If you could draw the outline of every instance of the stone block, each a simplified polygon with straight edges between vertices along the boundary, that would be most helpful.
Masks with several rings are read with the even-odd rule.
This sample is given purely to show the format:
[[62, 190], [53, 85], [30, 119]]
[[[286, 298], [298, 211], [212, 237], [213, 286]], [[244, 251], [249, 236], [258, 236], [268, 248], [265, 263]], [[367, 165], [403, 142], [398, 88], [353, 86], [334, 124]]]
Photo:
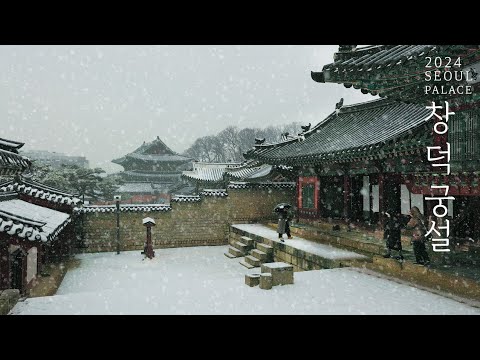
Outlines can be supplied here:
[[251, 287], [253, 287], [259, 285], [260, 281], [260, 274], [246, 274], [245, 277], [245, 284]]
[[273, 280], [273, 286], [279, 285], [292, 284], [294, 283], [293, 266], [289, 264], [282, 262], [276, 262], [263, 264], [262, 263], [261, 270], [262, 273], [271, 273]]
[[260, 286], [259, 286], [260, 288], [265, 290], [269, 290], [272, 288], [273, 284], [273, 278], [271, 273], [262, 273], [260, 276], [260, 283], [259, 281]]

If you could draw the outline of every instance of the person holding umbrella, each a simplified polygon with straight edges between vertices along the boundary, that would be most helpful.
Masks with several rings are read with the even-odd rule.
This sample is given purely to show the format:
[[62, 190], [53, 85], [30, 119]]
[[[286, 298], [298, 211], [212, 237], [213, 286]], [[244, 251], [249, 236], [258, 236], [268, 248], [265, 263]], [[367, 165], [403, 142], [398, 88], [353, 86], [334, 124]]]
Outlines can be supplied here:
[[276, 206], [274, 210], [278, 215], [278, 222], [277, 231], [282, 242], [284, 242], [283, 238], [283, 234], [286, 233], [288, 238], [288, 239], [292, 239], [292, 237], [290, 231], [290, 227], [291, 215], [288, 210], [288, 209], [292, 208], [290, 204], [282, 203]]

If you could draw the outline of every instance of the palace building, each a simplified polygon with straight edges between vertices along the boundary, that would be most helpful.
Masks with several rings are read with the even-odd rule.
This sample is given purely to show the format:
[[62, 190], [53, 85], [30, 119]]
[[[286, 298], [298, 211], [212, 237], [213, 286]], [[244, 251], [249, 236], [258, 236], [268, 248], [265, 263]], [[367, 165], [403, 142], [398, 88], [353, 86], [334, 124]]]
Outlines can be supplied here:
[[[323, 66], [322, 71], [311, 74], [313, 80], [320, 83], [336, 83], [359, 90], [364, 94], [379, 95], [381, 99], [345, 106], [341, 100], [327, 118], [295, 138], [277, 143], [257, 145], [246, 154], [246, 158], [266, 164], [292, 166], [297, 174], [297, 202], [299, 218], [303, 221], [339, 219], [348, 223], [382, 229], [383, 221], [382, 211], [393, 208], [406, 215], [412, 206], [417, 206], [426, 217], [432, 216], [434, 203], [424, 198], [440, 194], [433, 191], [431, 185], [450, 185], [449, 195], [455, 196], [455, 201], [450, 200], [448, 217], [451, 222], [450, 235], [456, 244], [467, 244], [473, 252], [480, 242], [479, 210], [480, 206], [480, 91], [480, 78], [464, 76], [459, 80], [444, 81], [450, 76], [440, 76], [440, 82], [428, 82], [425, 77], [426, 58], [459, 59], [460, 71], [476, 73], [480, 63], [480, 45], [376, 45], [358, 48], [354, 45], [342, 46], [334, 56], [334, 62]], [[448, 141], [451, 146], [451, 174], [445, 175], [427, 159], [427, 146], [445, 146]], [[448, 121], [449, 131], [444, 136], [434, 133], [433, 128], [438, 120], [426, 106], [432, 106], [432, 101], [443, 106], [445, 116], [445, 101], [449, 102], [450, 110], [455, 112]], [[430, 85], [443, 86], [472, 86], [472, 95], [447, 94], [425, 94], [425, 87]], [[443, 60], [430, 70], [440, 72], [451, 71]]]
[[75, 218], [73, 211], [74, 206], [80, 204], [81, 200], [75, 196], [30, 180], [20, 174], [28, 170], [31, 164], [30, 160], [17, 154], [18, 149], [23, 146], [23, 143], [0, 139], [0, 175], [15, 175], [12, 179], [0, 182], [0, 290], [13, 288], [19, 289], [21, 294], [28, 294], [47, 265], [64, 260], [72, 254], [76, 239], [74, 230]]
[[149, 143], [144, 143], [138, 148], [132, 152], [118, 159], [112, 160], [112, 162], [124, 167], [124, 171], [120, 173], [125, 182], [117, 191], [123, 195], [122, 202], [139, 203], [168, 203], [172, 194], [188, 194], [193, 191], [193, 187], [185, 183], [182, 179], [182, 171], [192, 169], [192, 159], [178, 154], [171, 150], [158, 136], [155, 140]]

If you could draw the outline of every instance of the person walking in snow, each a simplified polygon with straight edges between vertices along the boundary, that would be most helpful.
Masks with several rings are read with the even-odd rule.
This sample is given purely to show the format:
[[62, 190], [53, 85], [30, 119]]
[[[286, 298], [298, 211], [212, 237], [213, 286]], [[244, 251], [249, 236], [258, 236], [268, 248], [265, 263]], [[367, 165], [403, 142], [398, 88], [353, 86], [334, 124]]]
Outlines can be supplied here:
[[395, 250], [399, 252], [398, 259], [403, 260], [402, 248], [401, 239], [401, 231], [402, 225], [401, 215], [395, 210], [392, 209], [385, 212], [385, 216], [387, 217], [386, 222], [384, 229], [384, 238], [386, 245], [386, 254], [382, 257], [387, 258], [391, 258], [391, 251]]
[[423, 218], [423, 216], [418, 208], [419, 207], [413, 207], [410, 211], [411, 218], [406, 227], [408, 229], [413, 229], [412, 238], [412, 242], [416, 263], [422, 265], [428, 265], [430, 262], [429, 256], [426, 250], [425, 241], [426, 243], [425, 235], [427, 231]]
[[290, 231], [290, 226], [291, 216], [287, 209], [285, 208], [281, 208], [283, 209], [278, 209], [277, 214], [278, 212], [278, 222], [277, 231], [282, 242], [284, 242], [283, 238], [283, 234], [286, 233], [288, 238], [288, 239], [292, 239], [292, 237]]

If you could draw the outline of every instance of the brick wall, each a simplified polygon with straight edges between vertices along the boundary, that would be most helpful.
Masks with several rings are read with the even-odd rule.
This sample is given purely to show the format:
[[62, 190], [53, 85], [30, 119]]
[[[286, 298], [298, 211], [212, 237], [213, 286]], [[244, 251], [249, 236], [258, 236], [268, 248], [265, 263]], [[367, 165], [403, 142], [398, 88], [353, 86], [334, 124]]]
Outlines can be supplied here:
[[[273, 209], [275, 205], [281, 202], [294, 203], [295, 195], [295, 189], [269, 189], [250, 188], [246, 189], [228, 189], [228, 197], [210, 196], [204, 196], [200, 202], [172, 202], [170, 211], [134, 212], [120, 212], [120, 236], [121, 250], [139, 250], [143, 248], [146, 237], [146, 228], [141, 224], [144, 217], [151, 217], [156, 221], [156, 226], [152, 228], [152, 240], [155, 248], [198, 246], [207, 245], [222, 245], [228, 243], [229, 225], [235, 223], [256, 222], [274, 219]], [[112, 212], [95, 212], [84, 214], [85, 243], [88, 247], [84, 251], [89, 252], [116, 251], [116, 214]]]

